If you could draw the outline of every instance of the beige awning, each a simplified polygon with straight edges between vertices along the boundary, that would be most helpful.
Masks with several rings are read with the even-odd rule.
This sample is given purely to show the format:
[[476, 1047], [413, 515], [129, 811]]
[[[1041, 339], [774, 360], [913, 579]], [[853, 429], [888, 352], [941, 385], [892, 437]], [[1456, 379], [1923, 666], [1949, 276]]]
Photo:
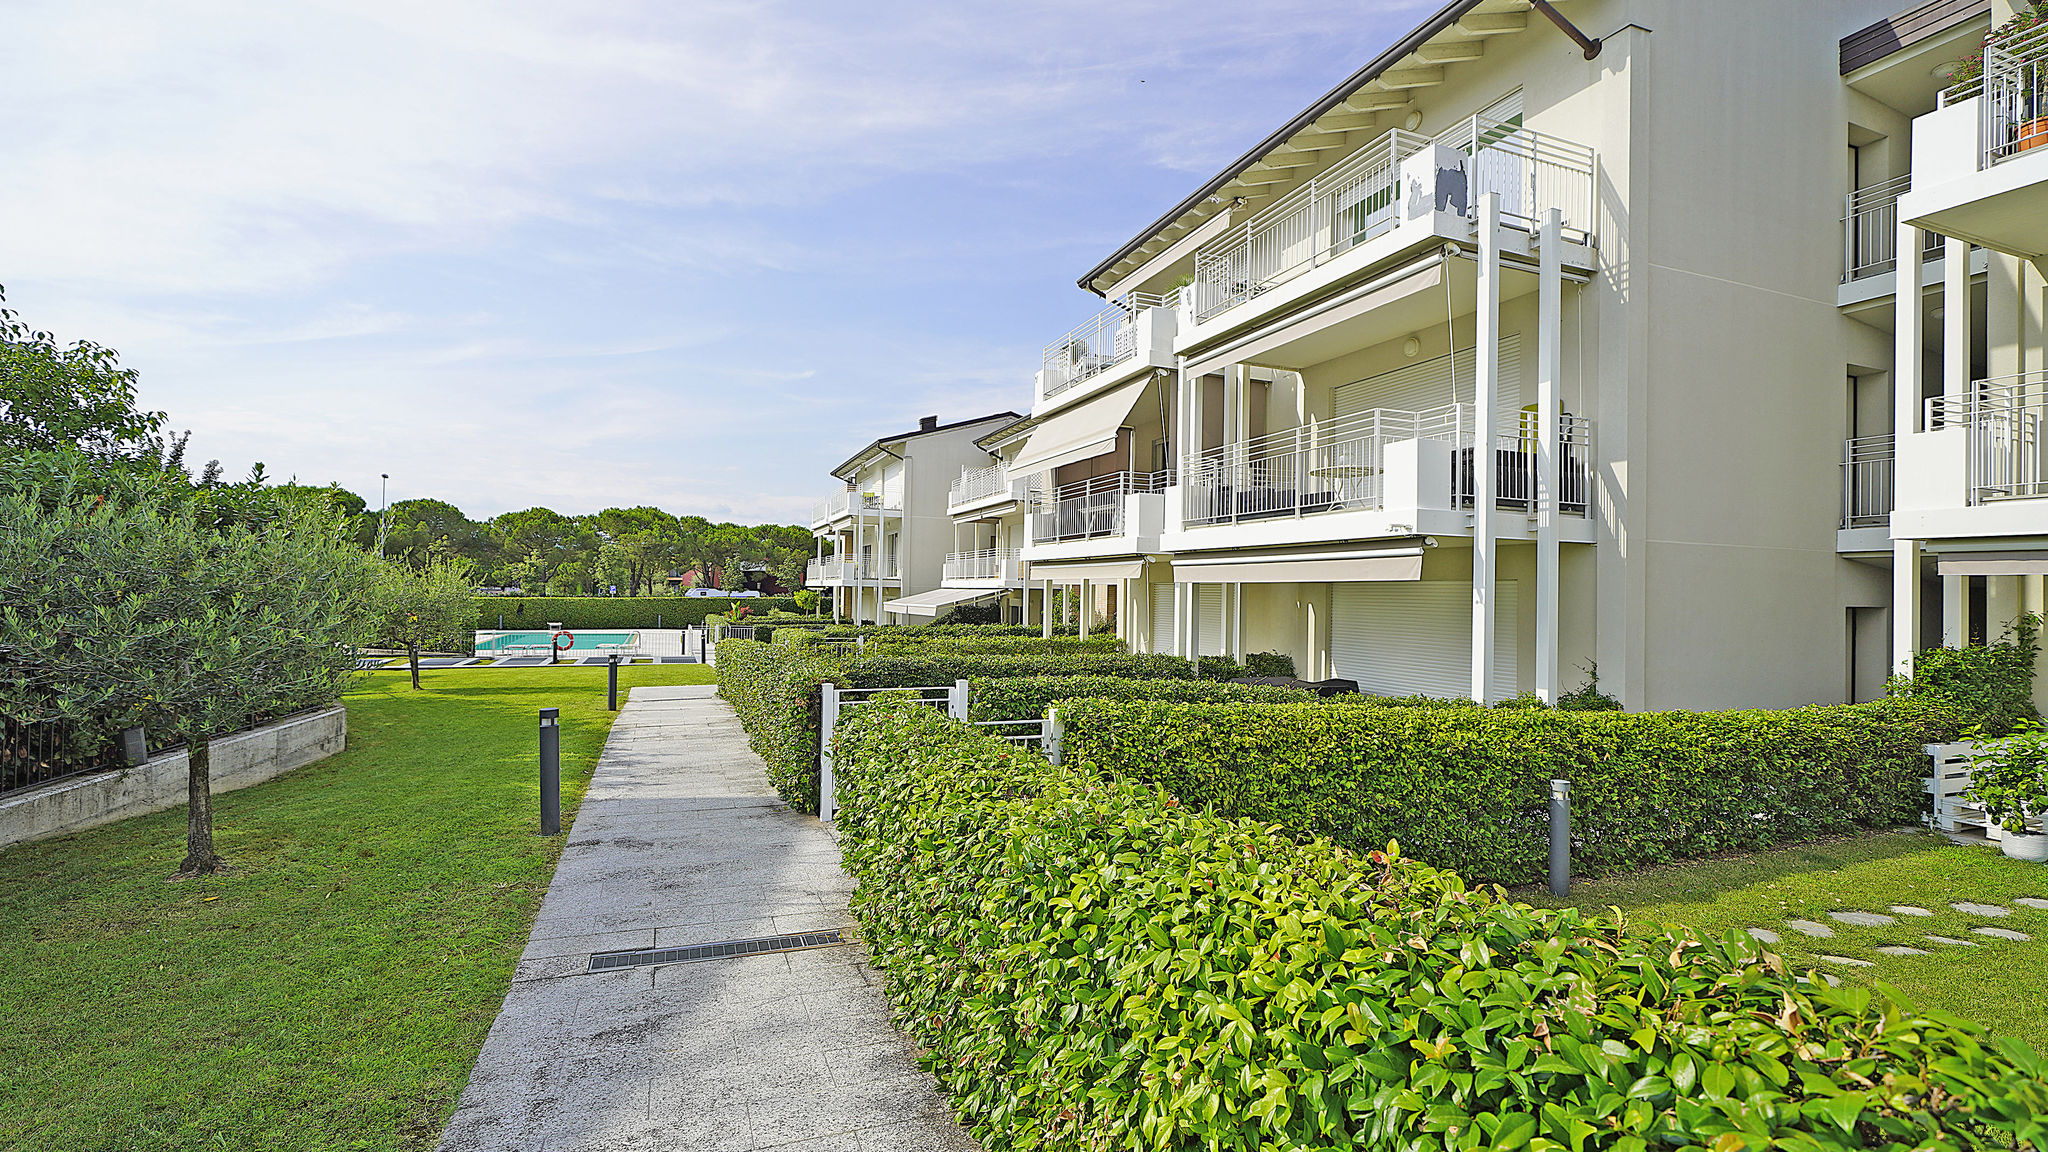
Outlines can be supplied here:
[[1090, 583], [1143, 578], [1146, 563], [1141, 559], [1108, 561], [1084, 561], [1049, 563], [1033, 563], [1029, 566], [1028, 579], [1033, 582], [1049, 582], [1055, 584], [1074, 584], [1086, 579]]
[[1085, 460], [1115, 450], [1119, 431], [1151, 381], [1148, 374], [1051, 416], [1030, 431], [1027, 441], [1008, 468], [1012, 474], [1028, 474]]
[[1937, 569], [1940, 576], [1981, 576], [2048, 575], [2048, 552], [2012, 552], [1988, 553], [1951, 553], [1937, 555]]
[[1373, 548], [1295, 550], [1261, 553], [1220, 553], [1213, 556], [1176, 557], [1173, 562], [1173, 577], [1176, 583], [1306, 583], [1377, 581], [1408, 581], [1421, 580], [1424, 544], [1405, 543]]
[[1183, 365], [1181, 378], [1192, 380], [1231, 364], [1262, 362], [1266, 354], [1310, 335], [1350, 321], [1418, 293], [1441, 287], [1444, 263], [1440, 256], [1406, 268], [1398, 269], [1327, 303], [1290, 313], [1293, 318], [1210, 350]]
[[998, 598], [1004, 593], [999, 590], [941, 588], [905, 597], [884, 601], [883, 610], [903, 614], [935, 617], [950, 609], [964, 604]]

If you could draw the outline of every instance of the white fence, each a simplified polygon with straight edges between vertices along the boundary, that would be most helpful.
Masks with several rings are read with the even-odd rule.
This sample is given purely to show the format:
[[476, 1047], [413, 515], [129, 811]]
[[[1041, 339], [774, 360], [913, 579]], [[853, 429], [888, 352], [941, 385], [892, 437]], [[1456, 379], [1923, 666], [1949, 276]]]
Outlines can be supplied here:
[[1138, 314], [1150, 308], [1178, 307], [1179, 291], [1167, 294], [1127, 293], [1043, 349], [1044, 397], [1054, 396], [1133, 357], [1138, 353]]
[[[944, 712], [951, 719], [969, 723], [970, 682], [962, 678], [951, 685], [896, 688], [843, 689], [829, 682], [821, 686], [821, 713], [819, 769], [819, 817], [829, 823], [836, 813], [836, 779], [832, 743], [843, 710], [883, 695], [914, 693], [918, 702]], [[1060, 740], [1061, 728], [1056, 711], [1045, 719], [978, 721], [975, 726], [998, 730], [994, 733], [1018, 744], [1037, 744], [1055, 765], [1061, 762]]]
[[1031, 540], [1040, 543], [1119, 536], [1126, 533], [1126, 497], [1134, 494], [1161, 493], [1175, 481], [1171, 470], [1153, 473], [1118, 472], [1071, 483], [1042, 496], [1030, 516]]

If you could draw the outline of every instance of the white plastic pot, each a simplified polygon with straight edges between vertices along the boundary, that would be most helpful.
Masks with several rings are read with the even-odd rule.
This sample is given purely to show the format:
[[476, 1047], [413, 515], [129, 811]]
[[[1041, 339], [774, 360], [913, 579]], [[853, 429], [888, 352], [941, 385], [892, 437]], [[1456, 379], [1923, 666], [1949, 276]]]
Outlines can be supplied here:
[[2038, 862], [2048, 862], [2048, 833], [2018, 833], [2006, 831], [1999, 843], [2005, 856], [2019, 860]]

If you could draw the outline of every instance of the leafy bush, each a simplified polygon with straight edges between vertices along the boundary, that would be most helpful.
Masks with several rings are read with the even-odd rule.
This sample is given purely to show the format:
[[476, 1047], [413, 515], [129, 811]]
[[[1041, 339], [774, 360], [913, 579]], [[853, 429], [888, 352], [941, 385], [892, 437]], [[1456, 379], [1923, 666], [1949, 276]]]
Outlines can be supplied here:
[[1163, 701], [1239, 703], [1297, 703], [1315, 698], [1312, 693], [1283, 687], [1228, 684], [1197, 680], [1161, 679], [1133, 679], [1115, 676], [1083, 675], [1075, 676], [1033, 676], [1009, 678], [974, 677], [970, 679], [970, 720], [1040, 719], [1053, 704], [1080, 699], [1156, 700]]
[[2007, 736], [1981, 743], [1971, 759], [1971, 782], [1966, 797], [1984, 806], [1988, 817], [2009, 832], [2029, 832], [2028, 818], [2048, 815], [2048, 730], [2029, 720]]
[[959, 679], [1086, 675], [1143, 679], [1193, 679], [1190, 662], [1172, 656], [1091, 652], [1000, 654], [957, 653], [938, 649], [880, 653], [871, 645], [866, 655], [845, 659], [843, 687], [882, 688], [948, 685]]
[[1058, 769], [1000, 740], [917, 707], [881, 705], [854, 715], [837, 740], [842, 860], [859, 883], [852, 906], [899, 1017], [974, 1134], [991, 1150], [1147, 1148], [1319, 1152], [1349, 1149], [1949, 1148], [2048, 1140], [2044, 1060], [2024, 1045], [1874, 993], [1799, 976], [1740, 936], [1701, 942], [1683, 930], [1626, 930], [1619, 922], [1509, 903], [1498, 890], [1468, 891], [1459, 878], [1382, 851], [1359, 857], [1319, 839], [1301, 843], [1260, 825], [1193, 811], [1145, 786]]
[[1249, 654], [1244, 662], [1245, 674], [1254, 677], [1266, 677], [1295, 678], [1297, 674], [1294, 660], [1290, 655], [1276, 651], [1253, 653]]
[[748, 735], [751, 748], [765, 761], [770, 780], [785, 803], [803, 812], [817, 812], [819, 733], [819, 686], [838, 672], [838, 664], [801, 646], [773, 645], [754, 640], [730, 639], [717, 643], [718, 694], [730, 704]]
[[1620, 711], [1624, 707], [1620, 700], [1601, 691], [1598, 685], [1597, 663], [1589, 660], [1585, 667], [1587, 680], [1580, 688], [1560, 695], [1557, 701], [1557, 708], [1569, 711]]
[[1216, 681], [1226, 681], [1245, 677], [1249, 674], [1245, 666], [1226, 656], [1198, 656], [1195, 661], [1200, 679]]
[[1124, 643], [1114, 635], [1082, 637], [1074, 636], [985, 636], [958, 634], [907, 637], [900, 634], [879, 634], [868, 638], [868, 653], [906, 654], [916, 652], [942, 652], [963, 654], [1011, 655], [1065, 653], [1121, 654], [1127, 651]]
[[704, 623], [707, 615], [729, 614], [742, 605], [756, 614], [794, 607], [794, 599], [769, 597], [740, 599], [668, 597], [555, 597], [485, 596], [475, 598], [478, 629], [497, 630], [501, 627], [508, 630], [534, 629], [556, 620], [569, 629], [634, 629], [677, 628]]
[[1933, 702], [1955, 708], [1986, 735], [1998, 737], [2012, 731], [2023, 721], [2040, 719], [2031, 696], [2041, 619], [2025, 613], [1999, 642], [1981, 647], [1923, 649], [1915, 655], [1912, 677], [1893, 677], [1886, 687], [1890, 695]]
[[1362, 850], [1397, 838], [1421, 860], [1504, 884], [1538, 880], [1547, 867], [1547, 790], [1552, 777], [1573, 781], [1574, 868], [1591, 873], [1913, 822], [1919, 815], [1925, 764], [1920, 745], [1952, 737], [1957, 722], [1947, 709], [1905, 702], [1768, 711], [1632, 713], [1367, 706], [1345, 702], [1267, 706], [1078, 701], [1062, 708], [1066, 753], [1078, 767], [1155, 782], [1189, 804], [1279, 824]]

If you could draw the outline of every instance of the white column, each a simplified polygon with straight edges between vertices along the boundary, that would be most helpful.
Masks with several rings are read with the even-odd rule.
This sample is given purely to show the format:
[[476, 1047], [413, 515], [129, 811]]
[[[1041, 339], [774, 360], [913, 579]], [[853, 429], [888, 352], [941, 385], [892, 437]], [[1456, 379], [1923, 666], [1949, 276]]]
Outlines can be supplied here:
[[1561, 211], [1551, 207], [1542, 223], [1539, 242], [1539, 325], [1537, 378], [1538, 394], [1536, 622], [1535, 627], [1535, 692], [1544, 702], [1554, 704], [1559, 693], [1560, 557], [1557, 504], [1561, 488], [1560, 456], [1561, 302]]
[[1184, 659], [1192, 659], [1195, 651], [1193, 614], [1193, 586], [1176, 579], [1172, 589], [1175, 600], [1175, 621], [1174, 654]]
[[1042, 626], [1042, 636], [1049, 638], [1053, 635], [1054, 623], [1052, 608], [1052, 582], [1048, 579], [1042, 582], [1041, 590], [1040, 611]]
[[[1921, 229], [1901, 222], [1895, 240], [1895, 342], [1893, 370], [1895, 443], [1902, 455], [1906, 437], [1919, 432], [1923, 344]], [[1917, 647], [1920, 608], [1919, 549], [1916, 539], [1893, 539], [1891, 668], [1895, 674], [1912, 675], [1914, 651]]]
[[1942, 643], [1944, 647], [1960, 649], [1968, 644], [1967, 619], [1967, 599], [1968, 577], [1950, 575], [1941, 577], [1943, 594], [1942, 613]]
[[1083, 640], [1089, 636], [1092, 611], [1092, 598], [1093, 588], [1091, 582], [1084, 578], [1078, 584], [1078, 634]]
[[1499, 273], [1499, 194], [1490, 192], [1481, 198], [1479, 211], [1476, 319], [1474, 438], [1473, 455], [1472, 660], [1472, 698], [1485, 703], [1493, 665], [1495, 546], [1493, 526], [1496, 480], [1494, 435], [1498, 377]]
[[1968, 392], [1971, 378], [1971, 340], [1970, 243], [1951, 237], [1945, 239], [1944, 254], [1943, 329], [1942, 359], [1944, 395], [1963, 395]]
[[1231, 659], [1242, 662], [1245, 655], [1245, 648], [1243, 638], [1243, 585], [1239, 583], [1228, 584], [1229, 592], [1226, 603], [1229, 614], [1228, 637], [1228, 653]]

